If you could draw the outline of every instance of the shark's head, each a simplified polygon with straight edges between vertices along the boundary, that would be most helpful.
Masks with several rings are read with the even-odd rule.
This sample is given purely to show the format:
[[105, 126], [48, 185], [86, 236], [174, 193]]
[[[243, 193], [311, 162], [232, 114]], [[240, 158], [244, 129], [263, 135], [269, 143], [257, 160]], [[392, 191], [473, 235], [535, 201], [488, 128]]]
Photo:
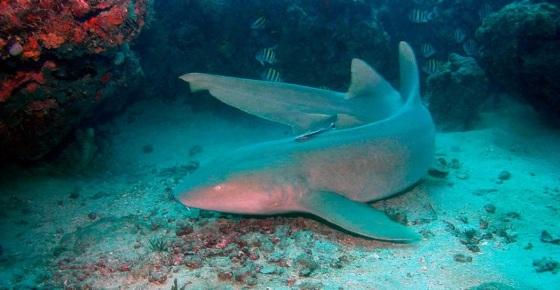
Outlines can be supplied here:
[[186, 176], [183, 182], [176, 187], [175, 192], [175, 198], [186, 206], [191, 207], [226, 212], [245, 214], [257, 214], [270, 213], [276, 209], [282, 208], [283, 200], [285, 189], [281, 186], [277, 186], [276, 177], [262, 170], [239, 169], [235, 165], [229, 166], [230, 162], [225, 162], [220, 162], [214, 161], [201, 166], [196, 172], [191, 175]]

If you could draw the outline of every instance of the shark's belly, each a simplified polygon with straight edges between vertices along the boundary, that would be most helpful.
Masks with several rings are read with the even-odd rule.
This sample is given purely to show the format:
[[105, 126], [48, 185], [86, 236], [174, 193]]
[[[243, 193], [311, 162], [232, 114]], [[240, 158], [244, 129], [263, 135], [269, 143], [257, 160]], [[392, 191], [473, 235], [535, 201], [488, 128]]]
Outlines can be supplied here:
[[368, 141], [357, 142], [325, 149], [306, 155], [302, 160], [302, 166], [310, 190], [335, 192], [354, 200], [365, 202], [384, 198], [400, 192], [418, 181], [425, 173], [431, 160], [431, 144], [420, 144], [423, 142], [404, 142], [398, 138], [384, 138]]

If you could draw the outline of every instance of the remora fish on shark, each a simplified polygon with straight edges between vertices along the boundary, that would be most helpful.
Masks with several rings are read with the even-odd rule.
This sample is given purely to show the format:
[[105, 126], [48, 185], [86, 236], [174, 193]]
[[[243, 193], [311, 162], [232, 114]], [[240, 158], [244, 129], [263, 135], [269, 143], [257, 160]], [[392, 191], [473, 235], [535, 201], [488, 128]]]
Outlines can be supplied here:
[[[385, 198], [405, 190], [419, 181], [426, 173], [433, 159], [435, 130], [431, 115], [420, 101], [418, 70], [414, 53], [406, 42], [399, 44], [401, 91], [400, 95], [379, 75], [362, 61], [352, 60], [352, 83], [347, 94], [287, 84], [264, 82], [201, 74], [188, 74], [180, 77], [190, 83], [192, 91], [206, 90], [224, 102], [253, 114], [307, 131], [312, 130], [317, 114], [339, 123], [335, 129], [326, 130], [301, 142], [289, 138], [245, 146], [217, 157], [203, 165], [174, 190], [176, 198], [185, 205], [204, 209], [243, 214], [274, 214], [292, 212], [304, 212], [313, 214], [346, 230], [366, 237], [383, 240], [406, 242], [417, 240], [420, 236], [409, 228], [391, 220], [382, 212], [365, 203]], [[362, 108], [357, 104], [369, 104], [370, 108]], [[352, 125], [344, 120], [353, 120]], [[374, 113], [368, 116], [368, 109]]]

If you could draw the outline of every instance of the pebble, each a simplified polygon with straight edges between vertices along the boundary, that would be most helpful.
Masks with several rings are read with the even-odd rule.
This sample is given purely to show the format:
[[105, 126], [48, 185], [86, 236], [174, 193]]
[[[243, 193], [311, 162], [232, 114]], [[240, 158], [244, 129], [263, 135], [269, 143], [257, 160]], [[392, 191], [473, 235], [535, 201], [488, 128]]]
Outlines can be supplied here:
[[70, 199], [78, 199], [80, 195], [78, 191], [76, 190], [72, 192], [71, 192], [69, 196]]
[[449, 174], [448, 163], [444, 158], [438, 158], [433, 165], [429, 168], [428, 173], [431, 176], [437, 178], [445, 178]]
[[551, 272], [555, 273], [559, 270], [560, 266], [560, 263], [556, 261], [549, 257], [544, 257], [544, 258], [536, 260], [533, 261], [533, 266], [538, 273], [545, 272]]
[[484, 207], [484, 210], [485, 208], [486, 212], [491, 213], [495, 213], [496, 211], [496, 207], [492, 204], [486, 204]]
[[176, 236], [184, 236], [190, 234], [194, 231], [193, 227], [190, 225], [178, 225], [178, 227], [176, 230]]
[[505, 170], [504, 170], [500, 172], [498, 176], [498, 179], [503, 181], [508, 180], [511, 178], [511, 173], [509, 171]]
[[97, 215], [95, 212], [91, 212], [88, 214], [88, 218], [91, 220], [93, 220], [97, 219], [98, 216]]
[[469, 288], [466, 290], [514, 290], [515, 288], [509, 286], [502, 283], [496, 282], [487, 282], [480, 284], [480, 285]]
[[457, 254], [453, 256], [453, 259], [457, 262], [465, 263], [470, 262], [472, 262], [472, 257], [467, 255], [461, 254]]
[[161, 269], [153, 269], [153, 270], [149, 272], [148, 281], [152, 283], [158, 284], [162, 284], [166, 282], [167, 278], [167, 276], [165, 272]]
[[549, 243], [553, 244], [560, 245], [560, 238], [553, 238], [551, 234], [548, 231], [544, 230], [541, 232], [541, 236], [540, 238], [541, 242], [545, 243]]

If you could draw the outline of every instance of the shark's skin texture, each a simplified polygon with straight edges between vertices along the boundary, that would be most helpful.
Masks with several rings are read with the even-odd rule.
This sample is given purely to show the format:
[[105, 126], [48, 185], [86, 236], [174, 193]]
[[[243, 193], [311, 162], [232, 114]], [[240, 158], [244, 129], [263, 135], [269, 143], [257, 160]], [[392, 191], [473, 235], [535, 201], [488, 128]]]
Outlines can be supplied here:
[[335, 126], [340, 129], [358, 126], [389, 117], [395, 111], [403, 105], [400, 95], [374, 70], [360, 59], [354, 59], [351, 66], [352, 84], [346, 93], [338, 92], [292, 84], [238, 78], [198, 73], [191, 73], [183, 75], [179, 78], [189, 83], [192, 92], [207, 90], [213, 96], [225, 103], [253, 115], [272, 121], [291, 126], [298, 133], [306, 132], [328, 124], [323, 123], [336, 115]]
[[318, 216], [351, 232], [370, 238], [401, 242], [409, 242], [419, 239], [418, 235], [408, 228], [390, 220], [381, 212], [364, 203], [385, 198], [400, 192], [415, 184], [424, 176], [433, 160], [435, 131], [431, 116], [420, 100], [418, 89], [418, 73], [413, 52], [407, 43], [400, 42], [401, 92], [406, 101], [389, 117], [376, 122], [345, 129], [337, 129], [325, 131], [302, 142], [295, 142], [293, 138], [282, 139], [243, 147], [224, 154], [203, 165], [175, 189], [176, 198], [186, 206], [242, 214], [274, 214], [292, 212], [307, 212]]

